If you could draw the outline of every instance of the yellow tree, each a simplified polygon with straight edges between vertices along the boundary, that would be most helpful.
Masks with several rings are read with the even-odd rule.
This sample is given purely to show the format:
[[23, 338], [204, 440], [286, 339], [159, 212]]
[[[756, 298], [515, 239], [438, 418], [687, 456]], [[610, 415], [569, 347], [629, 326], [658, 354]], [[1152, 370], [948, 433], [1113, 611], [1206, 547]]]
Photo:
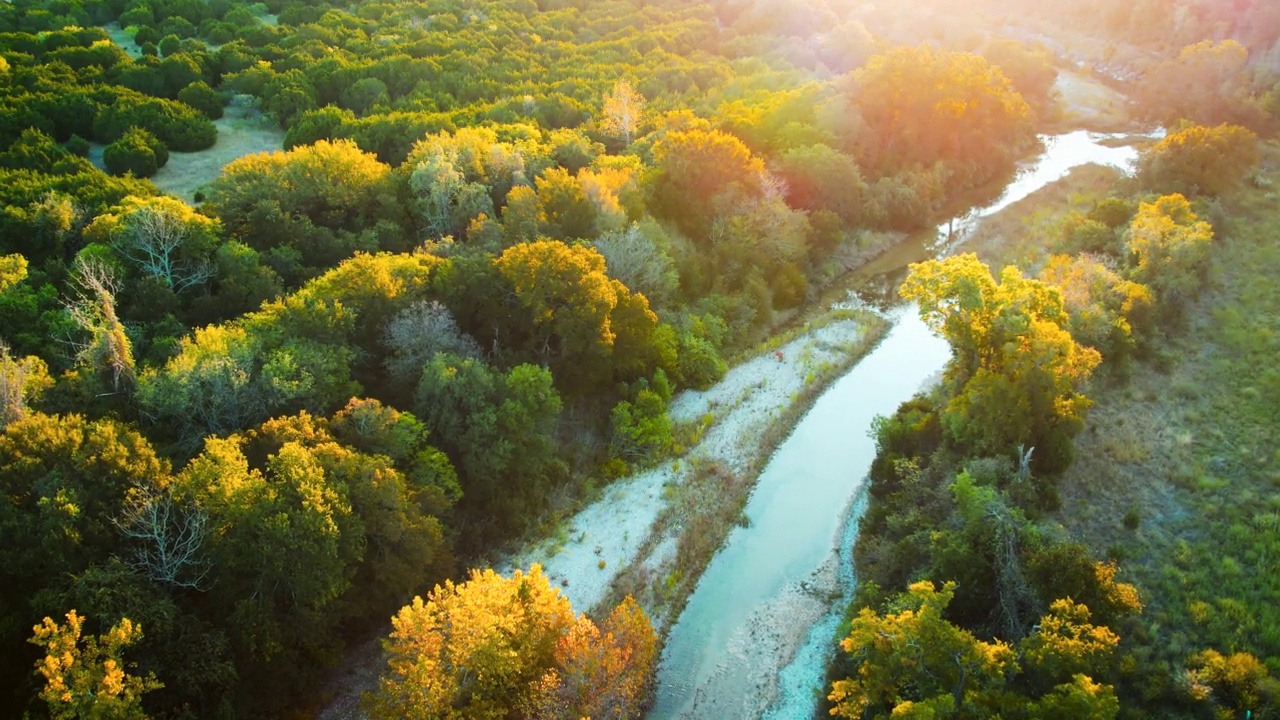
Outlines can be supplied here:
[[1077, 256], [1053, 255], [1040, 275], [1042, 281], [1060, 289], [1069, 318], [1068, 327], [1073, 338], [1078, 342], [1098, 350], [1107, 360], [1123, 362], [1150, 327], [1154, 299], [1151, 290], [1144, 285], [1124, 279], [1096, 256], [1082, 254]]
[[142, 678], [128, 673], [122, 655], [124, 649], [142, 638], [142, 629], [125, 617], [102, 636], [82, 636], [84, 619], [72, 610], [66, 615], [67, 623], [64, 627], [46, 616], [42, 624], [33, 627], [34, 636], [28, 641], [45, 649], [47, 655], [36, 663], [36, 672], [46, 680], [40, 696], [48, 705], [50, 716], [53, 720], [139, 720], [147, 717], [140, 706], [143, 693], [163, 687], [151, 673]]
[[0, 255], [0, 294], [10, 287], [17, 284], [26, 278], [28, 265], [26, 258], [19, 254]]
[[394, 631], [384, 645], [389, 656], [388, 671], [381, 680], [379, 692], [371, 697], [371, 709], [375, 718], [420, 718], [467, 719], [504, 718], [528, 698], [529, 688], [553, 665], [558, 641], [576, 622], [569, 602], [550, 586], [536, 564], [527, 576], [518, 570], [510, 579], [490, 571], [473, 571], [469, 580], [458, 585], [449, 580], [433, 589], [425, 602], [418, 596], [392, 619]]
[[627, 146], [631, 145], [634, 134], [639, 127], [642, 119], [645, 105], [645, 98], [634, 90], [628, 80], [619, 80], [604, 99], [601, 126], [602, 130], [610, 135], [622, 137]]
[[561, 389], [580, 393], [616, 381], [629, 382], [652, 371], [656, 360], [651, 340], [659, 322], [643, 296], [629, 291], [622, 283], [607, 277], [604, 257], [590, 246], [572, 246], [552, 239], [513, 245], [494, 261], [499, 272], [511, 284], [515, 297], [526, 314], [522, 319], [521, 332], [532, 333], [526, 349], [552, 368]]
[[921, 717], [950, 716], [988, 704], [988, 695], [1003, 690], [1008, 676], [1017, 671], [1014, 649], [1006, 643], [981, 641], [965, 630], [949, 623], [943, 615], [954, 594], [955, 583], [947, 583], [940, 590], [929, 580], [913, 584], [899, 600], [900, 612], [882, 615], [866, 607], [852, 621], [850, 633], [840, 644], [856, 663], [854, 676], [835, 682], [828, 699], [833, 702], [832, 715], [852, 719], [871, 717]]
[[1145, 186], [1157, 192], [1178, 192], [1193, 196], [1200, 193], [1217, 196], [1236, 188], [1246, 176], [1254, 170], [1258, 162], [1258, 138], [1252, 131], [1239, 126], [1226, 124], [1213, 127], [1191, 125], [1172, 132], [1141, 155], [1138, 170], [1139, 177]]
[[928, 167], [941, 159], [965, 175], [955, 178], [962, 183], [982, 182], [1033, 138], [1030, 108], [1003, 72], [981, 56], [923, 47], [900, 47], [873, 57], [853, 75], [851, 89], [866, 130], [855, 139], [859, 163], [881, 174], [919, 165]]
[[947, 373], [954, 385], [954, 394], [943, 415], [943, 423], [951, 439], [970, 452], [1005, 455], [1023, 444], [1037, 447], [1036, 462], [1041, 469], [1052, 471], [1064, 469], [1071, 459], [1071, 438], [1079, 431], [1090, 400], [1077, 390], [1101, 360], [1096, 350], [1077, 344], [1066, 330], [1068, 320], [1060, 291], [1039, 281], [1023, 277], [1016, 268], [1006, 267], [997, 283], [986, 266], [971, 253], [946, 259], [914, 264], [900, 291], [904, 298], [918, 302], [922, 319], [950, 342], [954, 356]]
[[1191, 298], [1198, 292], [1207, 271], [1210, 247], [1214, 236], [1212, 227], [1197, 217], [1186, 198], [1179, 194], [1165, 195], [1152, 203], [1142, 203], [1130, 226], [1127, 243], [1128, 250], [1137, 257], [1136, 279], [1149, 285], [1154, 289], [1160, 302], [1168, 306], [1175, 306]]

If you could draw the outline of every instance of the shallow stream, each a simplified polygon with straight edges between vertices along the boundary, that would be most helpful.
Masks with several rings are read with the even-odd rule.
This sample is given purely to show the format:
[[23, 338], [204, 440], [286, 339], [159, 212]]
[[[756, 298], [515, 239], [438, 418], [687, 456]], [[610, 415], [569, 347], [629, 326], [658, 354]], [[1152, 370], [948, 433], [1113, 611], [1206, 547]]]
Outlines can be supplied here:
[[[947, 344], [929, 332], [912, 306], [899, 305], [884, 310], [895, 325], [878, 346], [820, 396], [765, 466], [745, 511], [750, 525], [734, 529], [707, 569], [667, 639], [658, 673], [657, 698], [649, 718], [767, 718], [803, 720], [815, 716], [834, 632], [853, 591], [852, 547], [864, 501], [865, 478], [876, 451], [870, 430], [875, 417], [890, 414], [940, 373], [950, 356]], [[1080, 165], [1095, 163], [1130, 170], [1138, 152], [1131, 145], [1109, 146], [1117, 136], [1080, 131], [1042, 138], [1045, 151], [1022, 166], [998, 200], [940, 225], [935, 235], [904, 244], [873, 263], [871, 274], [881, 276], [880, 285], [896, 285], [909, 263], [958, 251], [979, 219], [1021, 200]]]

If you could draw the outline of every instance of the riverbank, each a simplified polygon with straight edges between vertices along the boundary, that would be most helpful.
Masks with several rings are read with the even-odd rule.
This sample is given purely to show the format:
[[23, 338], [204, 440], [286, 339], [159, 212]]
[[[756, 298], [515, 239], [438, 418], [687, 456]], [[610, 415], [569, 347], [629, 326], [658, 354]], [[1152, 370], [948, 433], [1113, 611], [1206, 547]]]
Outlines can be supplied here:
[[[503, 574], [538, 563], [578, 611], [600, 616], [627, 594], [634, 595], [650, 615], [661, 634], [675, 620], [706, 565], [742, 517], [742, 509], [768, 456], [827, 386], [872, 349], [890, 327], [889, 320], [870, 310], [841, 307], [829, 309], [759, 345], [755, 354], [734, 366], [718, 384], [706, 391], [685, 391], [674, 397], [668, 411], [674, 422], [690, 428], [697, 441], [682, 456], [609, 484], [600, 498], [569, 518], [554, 535], [535, 541], [494, 565]], [[329, 699], [317, 716], [318, 720], [358, 720], [366, 717], [359, 705], [362, 694], [375, 688], [385, 660], [379, 645], [389, 628], [353, 649], [328, 684]]]
[[811, 630], [845, 593], [846, 582], [841, 575], [844, 530], [857, 514], [854, 504], [875, 453], [875, 441], [868, 431], [877, 416], [889, 413], [938, 373], [950, 355], [947, 344], [934, 336], [912, 310], [900, 307], [890, 315], [894, 326], [877, 345], [817, 398], [769, 459], [744, 511], [748, 524], [734, 529], [706, 569], [668, 638], [658, 676], [658, 691], [652, 718], [759, 718], [778, 694], [779, 672], [806, 642]]
[[[763, 474], [746, 513], [751, 527], [733, 533], [704, 575], [679, 622], [668, 634], [653, 717], [724, 718], [755, 717], [804, 717], [815, 706], [830, 649], [830, 635], [853, 590], [850, 560], [840, 555], [851, 543], [859, 512], [851, 511], [876, 450], [868, 434], [876, 416], [890, 414], [941, 370], [950, 354], [945, 342], [932, 335], [914, 313], [901, 308], [894, 328], [881, 344], [817, 401], [834, 407], [826, 421], [806, 417], [787, 441], [805, 449], [787, 454], [780, 450]], [[1040, 205], [1057, 203], [1063, 193], [1099, 172], [1109, 177], [1130, 166], [1136, 154], [1131, 146], [1112, 147], [1102, 135], [1080, 131], [1044, 138], [1044, 153], [1033, 162], [1027, 162], [992, 204], [969, 211], [935, 232], [913, 236], [912, 245], [884, 256], [871, 264], [895, 286], [908, 262], [983, 247], [999, 247], [1012, 227], [1021, 227]], [[796, 497], [812, 494], [814, 482], [842, 488], [816, 508], [786, 508]], [[1077, 168], [1092, 163], [1107, 165], [1109, 169]], [[774, 702], [782, 693], [786, 707]]]
[[559, 535], [530, 546], [503, 564], [504, 571], [538, 562], [578, 610], [602, 612], [630, 593], [644, 606], [660, 632], [677, 617], [685, 599], [730, 529], [743, 520], [741, 511], [768, 456], [825, 387], [873, 347], [890, 323], [870, 311], [833, 309], [790, 338], [764, 346], [754, 358], [736, 365], [717, 385], [705, 392], [687, 391], [674, 398], [668, 412], [675, 423], [696, 425], [699, 442], [682, 457], [612, 484], [603, 497], [574, 516]]

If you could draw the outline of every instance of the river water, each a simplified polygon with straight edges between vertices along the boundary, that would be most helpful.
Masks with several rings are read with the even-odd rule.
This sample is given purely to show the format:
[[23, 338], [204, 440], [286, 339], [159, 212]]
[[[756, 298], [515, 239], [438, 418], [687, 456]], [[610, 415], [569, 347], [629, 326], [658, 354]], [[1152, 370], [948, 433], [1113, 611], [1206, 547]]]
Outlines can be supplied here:
[[[949, 346], [923, 326], [913, 306], [898, 305], [884, 311], [895, 324], [877, 347], [821, 395], [766, 465], [745, 510], [751, 524], [734, 529], [707, 569], [667, 639], [658, 672], [657, 697], [649, 719], [683, 718], [803, 720], [815, 716], [833, 635], [854, 587], [851, 551], [863, 503], [865, 478], [876, 451], [870, 431], [874, 417], [890, 414], [934, 378], [949, 359]], [[1095, 163], [1130, 170], [1137, 156], [1133, 146], [1109, 147], [1102, 142], [1117, 136], [1079, 132], [1043, 137], [1044, 152], [1021, 168], [997, 201], [939, 225], [937, 232], [907, 244], [875, 262], [871, 273], [897, 280], [909, 262], [948, 255], [960, 248], [978, 220], [1021, 200], [1080, 165]]]

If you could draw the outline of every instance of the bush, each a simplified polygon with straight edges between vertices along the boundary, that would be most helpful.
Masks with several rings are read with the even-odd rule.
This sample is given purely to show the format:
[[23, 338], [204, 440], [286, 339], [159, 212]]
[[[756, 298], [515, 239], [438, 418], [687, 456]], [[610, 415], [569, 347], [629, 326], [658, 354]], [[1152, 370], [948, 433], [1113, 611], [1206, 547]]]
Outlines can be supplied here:
[[64, 144], [65, 149], [72, 154], [81, 157], [87, 157], [91, 149], [90, 142], [79, 135], [73, 134]]
[[1139, 527], [1140, 521], [1140, 512], [1135, 508], [1130, 508], [1125, 514], [1123, 518], [1123, 523], [1124, 527], [1130, 530], [1135, 530]]
[[727, 364], [720, 356], [714, 345], [706, 340], [685, 332], [679, 339], [678, 367], [681, 385], [704, 391], [711, 387], [727, 373]]
[[645, 379], [640, 382], [633, 402], [625, 400], [617, 404], [611, 412], [611, 455], [625, 461], [643, 464], [658, 458], [674, 445], [673, 424], [666, 411], [667, 406], [672, 394], [672, 389], [664, 373], [659, 369], [651, 386]]
[[118, 140], [105, 147], [103, 158], [109, 173], [116, 175], [131, 173], [136, 177], [142, 178], [154, 175], [168, 160], [168, 151], [165, 145], [149, 132], [139, 128], [133, 128]]
[[181, 40], [175, 34], [170, 34], [165, 36], [158, 42], [158, 48], [161, 54], [166, 57], [180, 51], [181, 45]]
[[134, 41], [137, 46], [141, 48], [149, 44], [155, 44], [161, 40], [161, 35], [155, 28], [148, 25], [146, 25], [139, 28], [134, 37]]
[[177, 97], [179, 101], [199, 111], [210, 119], [216, 119], [223, 116], [223, 101], [220, 95], [204, 82], [198, 81], [188, 85], [179, 91]]

